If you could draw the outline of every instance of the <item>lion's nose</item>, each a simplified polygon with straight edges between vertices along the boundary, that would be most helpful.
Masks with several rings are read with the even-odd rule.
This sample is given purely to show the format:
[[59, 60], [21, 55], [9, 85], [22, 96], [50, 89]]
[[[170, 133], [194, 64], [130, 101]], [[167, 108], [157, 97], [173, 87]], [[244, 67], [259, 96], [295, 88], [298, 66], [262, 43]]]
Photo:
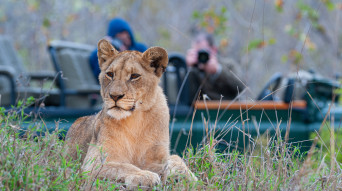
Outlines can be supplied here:
[[124, 94], [120, 95], [114, 95], [110, 94], [110, 96], [115, 102], [119, 100], [124, 97]]

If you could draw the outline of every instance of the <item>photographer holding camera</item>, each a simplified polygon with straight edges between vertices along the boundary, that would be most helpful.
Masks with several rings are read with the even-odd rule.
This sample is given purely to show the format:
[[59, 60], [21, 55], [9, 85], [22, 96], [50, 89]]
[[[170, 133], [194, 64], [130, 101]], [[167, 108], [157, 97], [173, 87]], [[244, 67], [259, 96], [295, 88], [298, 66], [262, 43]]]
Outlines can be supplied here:
[[[134, 50], [142, 52], [143, 52], [148, 48], [143, 44], [135, 41], [134, 37], [133, 32], [129, 24], [124, 20], [120, 18], [115, 18], [110, 21], [107, 34], [104, 38], [111, 42], [114, 47], [119, 51], [130, 50]], [[91, 54], [89, 60], [90, 65], [92, 69], [94, 75], [97, 80], [100, 72], [99, 63], [98, 65], [97, 49], [95, 49]]]
[[210, 99], [215, 100], [220, 100], [222, 95], [224, 100], [230, 100], [235, 98], [244, 88], [243, 83], [235, 76], [238, 76], [237, 72], [238, 66], [231, 60], [221, 58], [218, 54], [217, 48], [215, 47], [213, 38], [210, 34], [204, 33], [199, 33], [195, 38], [192, 44], [192, 48], [187, 51], [186, 59], [187, 65], [191, 71], [189, 75], [190, 87], [190, 93], [191, 99], [196, 99], [200, 90], [202, 94], [207, 94]]

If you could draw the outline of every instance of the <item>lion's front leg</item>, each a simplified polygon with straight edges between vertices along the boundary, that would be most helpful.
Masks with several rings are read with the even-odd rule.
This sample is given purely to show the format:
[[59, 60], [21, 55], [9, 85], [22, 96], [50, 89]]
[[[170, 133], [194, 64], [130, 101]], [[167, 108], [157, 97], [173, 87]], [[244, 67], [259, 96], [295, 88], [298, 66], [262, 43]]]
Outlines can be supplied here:
[[160, 179], [159, 175], [153, 172], [145, 170], [142, 170], [135, 166], [131, 164], [125, 163], [109, 162], [105, 164], [104, 164], [98, 173], [98, 177], [101, 178], [107, 178], [117, 180], [121, 182], [123, 182], [129, 187], [138, 187], [136, 186], [152, 187], [160, 183]]
[[105, 160], [105, 156], [101, 156], [98, 148], [91, 146], [89, 149], [83, 164], [82, 169], [83, 172], [89, 172], [92, 181], [97, 178], [103, 179], [107, 179], [116, 180], [120, 182], [124, 182], [129, 188], [134, 188], [138, 186], [148, 187], [152, 187], [160, 183], [160, 178], [158, 174], [153, 172], [141, 169], [133, 165], [128, 163], [124, 163], [109, 161], [108, 162]]
[[178, 175], [185, 176], [188, 180], [192, 181], [196, 181], [198, 180], [196, 177], [190, 170], [179, 156], [175, 155], [171, 155], [168, 161], [166, 172], [166, 175], [164, 176], [180, 176]]

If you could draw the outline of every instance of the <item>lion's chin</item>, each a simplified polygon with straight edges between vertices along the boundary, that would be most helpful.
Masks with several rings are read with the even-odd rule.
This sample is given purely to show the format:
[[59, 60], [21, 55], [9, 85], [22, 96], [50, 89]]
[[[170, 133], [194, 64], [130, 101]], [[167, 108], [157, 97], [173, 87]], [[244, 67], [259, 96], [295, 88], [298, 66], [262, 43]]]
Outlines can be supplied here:
[[107, 111], [107, 114], [111, 117], [117, 120], [125, 119], [126, 118], [130, 116], [132, 112], [130, 111], [125, 110], [121, 109], [111, 109]]

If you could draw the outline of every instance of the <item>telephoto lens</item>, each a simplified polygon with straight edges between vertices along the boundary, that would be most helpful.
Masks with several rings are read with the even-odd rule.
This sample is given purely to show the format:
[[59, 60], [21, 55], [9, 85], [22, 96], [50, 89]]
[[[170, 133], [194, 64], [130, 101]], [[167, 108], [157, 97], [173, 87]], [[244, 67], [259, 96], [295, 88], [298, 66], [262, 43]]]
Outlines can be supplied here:
[[204, 49], [198, 51], [198, 63], [202, 64], [206, 64], [208, 61], [210, 57], [210, 55], [208, 51], [206, 50], [202, 50]]
[[121, 48], [123, 45], [123, 44], [121, 40], [117, 38], [113, 38], [111, 41], [112, 46], [113, 45], [116, 50], [121, 51], [122, 51]]

